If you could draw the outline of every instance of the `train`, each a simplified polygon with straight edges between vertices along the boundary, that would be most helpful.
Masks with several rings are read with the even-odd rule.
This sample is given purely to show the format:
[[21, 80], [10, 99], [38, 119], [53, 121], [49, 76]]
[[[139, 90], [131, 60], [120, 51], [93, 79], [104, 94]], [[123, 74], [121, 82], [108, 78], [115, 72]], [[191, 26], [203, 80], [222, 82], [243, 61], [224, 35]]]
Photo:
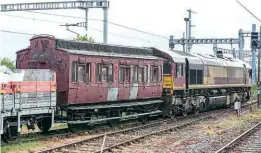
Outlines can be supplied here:
[[[29, 75], [34, 71], [39, 73], [34, 73], [37, 79], [32, 79], [35, 90], [30, 91], [22, 90], [11, 93], [5, 92], [6, 86], [1, 91], [1, 96], [4, 97], [9, 93], [13, 102], [19, 104], [9, 106], [8, 109], [2, 110], [0, 131], [5, 140], [8, 141], [17, 136], [22, 124], [27, 124], [28, 129], [33, 129], [36, 122], [40, 130], [47, 132], [55, 122], [63, 122], [68, 124], [68, 128], [73, 132], [77, 131], [87, 125], [105, 123], [112, 126], [116, 124], [120, 121], [135, 118], [145, 123], [151, 116], [159, 116], [174, 117], [178, 115], [186, 116], [189, 113], [199, 113], [206, 110], [222, 107], [232, 107], [235, 101], [239, 101], [244, 102], [249, 100], [251, 95], [251, 66], [247, 63], [238, 59], [226, 57], [221, 54], [217, 56], [205, 54], [195, 54], [181, 51], [151, 47], [138, 47], [87, 42], [81, 41], [60, 39], [50, 35], [38, 35], [30, 38], [30, 45], [26, 48], [17, 51], [16, 66], [16, 71], [30, 71]], [[34, 106], [26, 105], [26, 111], [20, 106], [31, 103], [29, 100], [20, 101], [14, 97], [20, 94], [25, 95], [27, 99], [31, 98], [36, 101]], [[39, 88], [38, 82], [44, 84], [42, 79], [44, 75], [48, 75], [47, 79], [43, 80], [50, 86], [45, 86], [45, 90]], [[7, 103], [5, 98], [1, 98], [1, 105], [4, 107]], [[43, 97], [44, 93], [48, 97], [45, 102]], [[11, 112], [13, 113], [3, 115], [3, 112]], [[39, 111], [29, 111], [35, 109]]]

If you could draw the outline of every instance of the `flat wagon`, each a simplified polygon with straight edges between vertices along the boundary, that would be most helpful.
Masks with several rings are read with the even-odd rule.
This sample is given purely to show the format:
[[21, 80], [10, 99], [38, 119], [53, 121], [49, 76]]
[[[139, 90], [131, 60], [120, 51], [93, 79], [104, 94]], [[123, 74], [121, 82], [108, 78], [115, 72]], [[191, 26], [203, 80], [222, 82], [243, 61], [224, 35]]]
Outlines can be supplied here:
[[56, 105], [56, 81], [55, 72], [51, 70], [45, 69], [46, 70], [40, 69], [35, 70], [27, 69], [7, 69], [1, 73], [0, 94], [1, 113], [0, 114], [0, 130], [3, 140], [7, 142], [16, 138], [18, 134], [21, 130], [21, 125], [26, 124], [29, 129], [35, 129], [34, 125], [36, 122], [40, 130], [47, 131], [51, 127], [54, 120], [54, 116]]

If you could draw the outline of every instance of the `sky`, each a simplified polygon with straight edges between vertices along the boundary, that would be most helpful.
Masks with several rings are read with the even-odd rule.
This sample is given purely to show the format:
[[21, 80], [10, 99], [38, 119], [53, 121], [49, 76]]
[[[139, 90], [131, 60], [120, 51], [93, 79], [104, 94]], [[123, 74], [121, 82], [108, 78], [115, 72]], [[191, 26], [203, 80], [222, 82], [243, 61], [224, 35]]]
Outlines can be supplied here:
[[[112, 22], [158, 35], [167, 38], [162, 38], [137, 32], [110, 24], [108, 26], [108, 44], [118, 44], [132, 46], [151, 46], [164, 49], [168, 49], [168, 36], [173, 35], [177, 39], [182, 37], [185, 27], [184, 17], [188, 17], [187, 9], [191, 9], [197, 13], [192, 15], [192, 24], [196, 26], [192, 28], [192, 37], [199, 38], [238, 38], [238, 33], [239, 29], [243, 29], [243, 31], [250, 32], [253, 24], [257, 24], [258, 31], [261, 24], [238, 4], [235, 0], [163, 0], [159, 1], [145, 0], [110, 0], [110, 7], [108, 11], [108, 20]], [[73, 10], [53, 10], [37, 11], [48, 13], [73, 16], [76, 16], [80, 18], [69, 18], [46, 15], [29, 12], [0, 12], [0, 29], [4, 30], [27, 33], [40, 34], [46, 34], [53, 35], [58, 38], [69, 39], [74, 39], [76, 35], [66, 30], [67, 29], [60, 24], [71, 23], [84, 22], [85, 10], [71, 9]], [[0, 32], [0, 57], [8, 57], [15, 60], [16, 56], [16, 51], [28, 47], [29, 40], [33, 36]], [[103, 42], [103, 23], [100, 21], [89, 20], [89, 29], [87, 33], [84, 28], [78, 27], [70, 27], [71, 30], [81, 34], [87, 34], [92, 37], [97, 42]], [[260, 0], [239, 0], [243, 4], [253, 12], [257, 16], [261, 19]], [[204, 53], [213, 54], [213, 45], [193, 45], [192, 52], [199, 53]], [[89, 9], [89, 19], [103, 19], [103, 9]], [[0, 4], [23, 3], [35, 2], [35, 0], [0, 0]], [[246, 43], [244, 49], [249, 50], [250, 46], [250, 39], [245, 39]], [[217, 45], [219, 47], [231, 49], [231, 45]], [[4, 15], [10, 15], [24, 17], [34, 19], [28, 19], [6, 16]], [[39, 2], [52, 2], [56, 0], [37, 0]], [[181, 50], [182, 45], [176, 45], [174, 49]], [[50, 20], [56, 22], [45, 22], [42, 20]], [[232, 46], [237, 49], [238, 45]]]

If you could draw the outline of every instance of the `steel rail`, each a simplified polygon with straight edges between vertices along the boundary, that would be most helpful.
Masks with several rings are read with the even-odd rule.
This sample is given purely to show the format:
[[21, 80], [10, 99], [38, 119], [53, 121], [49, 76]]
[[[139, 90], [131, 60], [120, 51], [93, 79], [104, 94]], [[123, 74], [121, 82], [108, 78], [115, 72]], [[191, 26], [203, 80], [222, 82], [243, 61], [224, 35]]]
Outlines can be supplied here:
[[[201, 121], [205, 119], [211, 118], [212, 116], [210, 115], [208, 116], [207, 116], [193, 120], [185, 123], [181, 124], [165, 129], [158, 131], [157, 131], [147, 134], [134, 138], [125, 141], [111, 146], [103, 149], [101, 150], [103, 151], [110, 151], [111, 153], [112, 149], [125, 145], [123, 146], [125, 146], [131, 143], [132, 142], [134, 142], [141, 139], [154, 135], [170, 131], [186, 126], [190, 125], [199, 121]], [[100, 153], [101, 151], [99, 150], [100, 151], [96, 151], [93, 153]]]
[[252, 132], [258, 128], [260, 128], [261, 126], [261, 122], [258, 123], [252, 127], [242, 134], [227, 144], [217, 151], [214, 153], [221, 153], [227, 151], [227, 149], [230, 149], [232, 147], [238, 142], [246, 136], [249, 135], [251, 135], [251, 131]]
[[[60, 150], [64, 148], [68, 148], [77, 146], [78, 145], [84, 145], [84, 143], [94, 141], [98, 139], [103, 139], [105, 135], [103, 134], [97, 136], [74, 142], [70, 143], [71, 144], [66, 144], [56, 147], [45, 150], [36, 153], [46, 153]], [[136, 140], [140, 138], [155, 134], [161, 132], [167, 131], [171, 129], [174, 129], [179, 128], [185, 125], [191, 124], [198, 121], [212, 117], [212, 115], [208, 115], [197, 119], [195, 119], [186, 123], [184, 123], [180, 125], [175, 126], [170, 128], [155, 132], [145, 135], [142, 136], [137, 138], [137, 139], [132, 139], [128, 141], [123, 142], [119, 144], [114, 145], [109, 148], [105, 148], [102, 150], [108, 150], [111, 148], [113, 148], [123, 144], [125, 144], [132, 141]], [[149, 128], [153, 126], [161, 125], [165, 123], [167, 123], [163, 121], [160, 121], [160, 122], [137, 127], [125, 129], [114, 132], [106, 133], [106, 136], [112, 136], [117, 134], [124, 133], [131, 131], [137, 130], [140, 129]], [[97, 151], [100, 152], [100, 151], [101, 150]]]
[[[77, 136], [81, 136], [87, 133], [90, 134], [96, 133], [95, 134], [102, 132], [100, 131], [109, 130], [111, 129], [108, 127], [103, 127], [101, 128], [90, 130], [82, 130], [78, 132], [74, 133], [68, 131], [68, 128], [64, 128], [60, 129], [51, 130], [47, 133], [43, 135], [41, 131], [37, 132], [34, 132], [26, 134], [22, 134], [18, 139], [13, 142], [5, 143], [1, 143], [1, 147], [19, 143], [20, 144], [27, 142], [33, 141], [37, 141], [50, 139], [55, 138], [65, 138]], [[127, 123], [122, 123], [115, 127], [116, 128], [120, 128], [121, 126], [128, 127], [132, 124], [135, 126], [138, 126], [143, 123], [135, 123], [134, 121], [134, 125], [132, 122], [131, 124]], [[248, 102], [242, 105], [242, 107], [244, 107], [255, 104], [256, 102], [256, 100], [252, 100], [251, 103], [248, 103]], [[172, 119], [163, 120], [161, 119], [156, 119], [158, 120], [150, 121], [150, 123], [145, 123], [148, 124], [149, 124], [161, 121], [167, 121]], [[179, 120], [185, 118], [182, 116], [181, 116], [174, 118]], [[32, 135], [37, 136], [33, 138], [32, 139]], [[202, 113], [205, 113], [210, 112], [208, 111], [204, 112]], [[211, 111], [214, 112], [219, 110], [214, 110], [216, 111]], [[186, 118], [190, 116], [185, 117]], [[28, 139], [27, 137], [28, 134]], [[200, 114], [202, 114], [201, 112]], [[40, 137], [37, 137], [38, 136]]]

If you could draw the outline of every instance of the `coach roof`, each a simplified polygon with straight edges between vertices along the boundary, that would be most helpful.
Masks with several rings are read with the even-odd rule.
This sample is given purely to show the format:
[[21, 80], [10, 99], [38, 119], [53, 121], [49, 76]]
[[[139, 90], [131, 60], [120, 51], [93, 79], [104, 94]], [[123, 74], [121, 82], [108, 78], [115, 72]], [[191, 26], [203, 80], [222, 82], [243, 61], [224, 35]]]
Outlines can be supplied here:
[[78, 53], [82, 51], [83, 52], [87, 51], [96, 52], [100, 52], [112, 54], [120, 54], [135, 55], [154, 56], [153, 50], [149, 48], [139, 47], [123, 46], [119, 45], [115, 45], [100, 43], [95, 43], [80, 41], [71, 41], [59, 39], [56, 39], [56, 47], [60, 49], [73, 51], [77, 51]]

